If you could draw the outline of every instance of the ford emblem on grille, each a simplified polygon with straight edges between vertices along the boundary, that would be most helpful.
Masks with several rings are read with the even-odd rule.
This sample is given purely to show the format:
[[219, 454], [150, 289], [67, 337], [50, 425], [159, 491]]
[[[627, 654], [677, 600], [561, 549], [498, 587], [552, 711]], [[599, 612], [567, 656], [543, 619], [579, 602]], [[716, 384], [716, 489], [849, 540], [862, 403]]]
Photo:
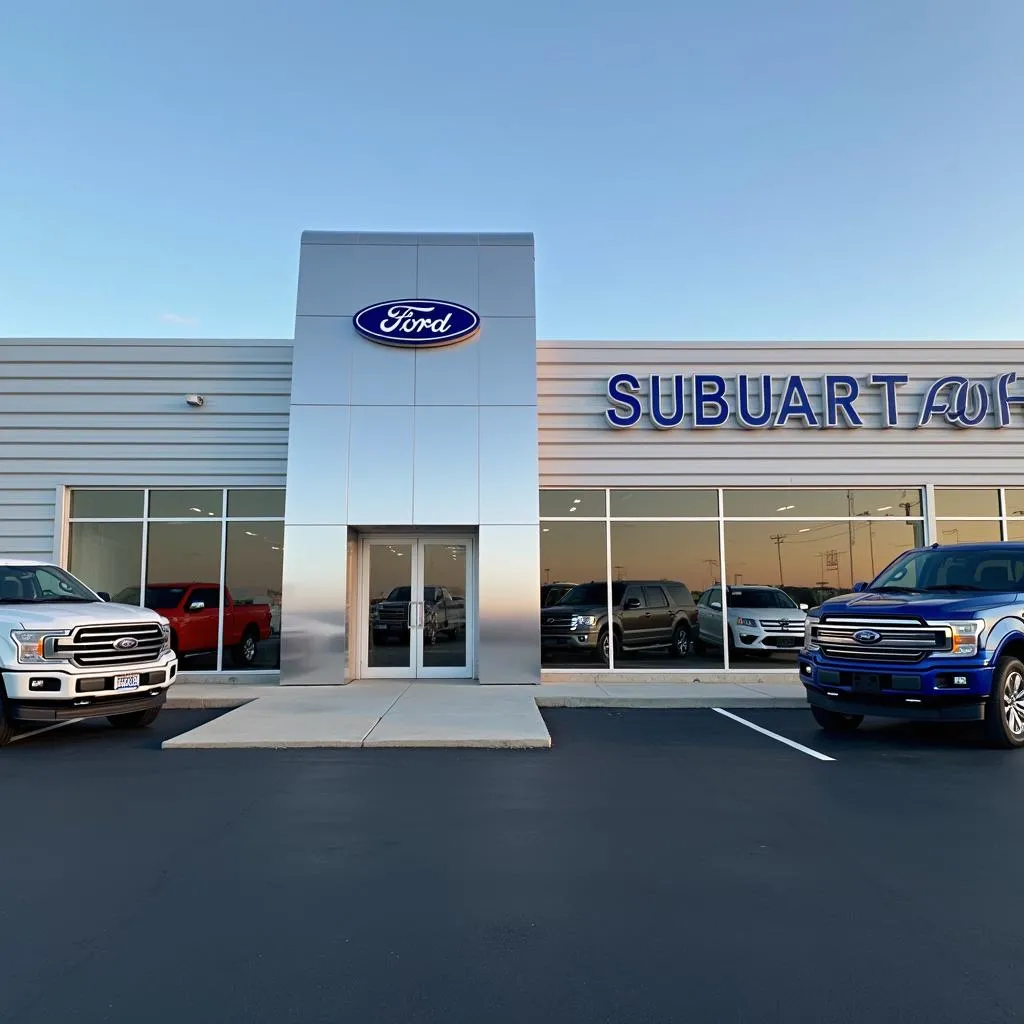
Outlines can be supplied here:
[[878, 644], [882, 640], [882, 635], [874, 630], [868, 629], [863, 629], [853, 633], [853, 640], [859, 644], [868, 645]]
[[135, 637], [122, 637], [115, 641], [112, 646], [116, 649], [125, 651], [134, 649], [138, 646], [139, 642]]
[[786, 619], [779, 622], [779, 627], [781, 631], [788, 631], [789, 627], [789, 623]]

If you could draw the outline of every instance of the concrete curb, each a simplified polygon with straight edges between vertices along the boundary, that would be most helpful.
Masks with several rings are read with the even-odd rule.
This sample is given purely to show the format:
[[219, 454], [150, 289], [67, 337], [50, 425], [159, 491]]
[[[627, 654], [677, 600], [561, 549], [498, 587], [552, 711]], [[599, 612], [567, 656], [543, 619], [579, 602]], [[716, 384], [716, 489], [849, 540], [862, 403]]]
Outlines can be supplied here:
[[807, 701], [793, 698], [757, 697], [629, 697], [555, 696], [549, 697], [537, 696], [536, 701], [539, 708], [610, 708], [633, 709], [707, 709], [718, 707], [737, 709], [758, 709], [773, 708], [787, 710], [798, 710], [807, 708]]

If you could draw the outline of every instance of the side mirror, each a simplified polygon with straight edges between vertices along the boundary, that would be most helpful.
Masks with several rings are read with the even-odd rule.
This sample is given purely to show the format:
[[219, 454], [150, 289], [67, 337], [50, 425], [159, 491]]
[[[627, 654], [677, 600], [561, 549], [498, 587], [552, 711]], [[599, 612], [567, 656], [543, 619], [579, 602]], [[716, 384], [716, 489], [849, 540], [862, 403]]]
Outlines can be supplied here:
[[101, 601], [105, 602], [109, 602], [111, 599], [109, 593], [104, 591], [98, 591], [97, 594]]
[[867, 588], [867, 582], [860, 581], [853, 584], [853, 592], [858, 593], [865, 591]]
[[799, 603], [799, 609], [805, 612], [809, 610], [809, 605], [805, 603], [801, 603], [800, 605]]
[[204, 610], [206, 606], [203, 601], [196, 600], [189, 603], [187, 610], [191, 612], [195, 612], [199, 611]]
[[719, 601], [710, 601], [710, 607], [715, 610], [721, 610], [722, 606]]
[[632, 597], [626, 600], [625, 609], [629, 610], [634, 609], [639, 609], [642, 605], [640, 599], [635, 597]]

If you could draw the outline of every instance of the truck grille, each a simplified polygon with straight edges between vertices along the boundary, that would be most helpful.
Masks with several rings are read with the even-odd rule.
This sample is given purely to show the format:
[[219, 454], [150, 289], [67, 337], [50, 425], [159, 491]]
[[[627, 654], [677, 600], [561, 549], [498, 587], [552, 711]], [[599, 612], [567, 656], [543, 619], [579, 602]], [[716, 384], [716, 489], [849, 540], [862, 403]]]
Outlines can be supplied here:
[[[951, 649], [951, 639], [947, 628], [930, 626], [916, 619], [835, 617], [823, 619], [813, 630], [812, 638], [826, 656], [849, 660], [876, 660], [910, 662], [920, 661], [930, 653]], [[882, 637], [877, 643], [865, 644], [853, 639], [856, 633], [870, 630]]]
[[799, 621], [775, 619], [761, 619], [758, 624], [764, 629], [773, 631], [790, 632], [797, 634], [802, 634], [803, 626], [803, 622]]
[[[69, 639], [59, 644], [58, 648], [63, 652], [71, 651], [73, 663], [81, 667], [107, 667], [128, 666], [150, 662], [158, 659], [163, 643], [163, 631], [159, 623], [148, 623], [89, 625], [76, 628]], [[117, 648], [116, 643], [127, 638], [135, 639], [136, 645], [127, 649]]]
[[406, 625], [408, 621], [408, 604], [394, 604], [379, 607], [377, 611], [378, 621], [388, 624], [395, 624]]

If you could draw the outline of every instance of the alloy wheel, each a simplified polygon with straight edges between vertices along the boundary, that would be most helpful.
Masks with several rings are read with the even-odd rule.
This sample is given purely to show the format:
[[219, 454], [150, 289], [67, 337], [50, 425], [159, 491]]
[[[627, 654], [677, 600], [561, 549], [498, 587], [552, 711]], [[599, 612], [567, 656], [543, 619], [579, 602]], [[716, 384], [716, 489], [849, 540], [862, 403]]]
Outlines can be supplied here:
[[243, 645], [243, 657], [246, 662], [252, 662], [256, 656], [256, 641], [250, 636], [245, 638]]
[[1021, 736], [1024, 732], [1024, 676], [1018, 671], [1014, 670], [1009, 673], [1005, 682], [1003, 690], [1003, 712], [1008, 728], [1014, 736]]
[[690, 638], [688, 633], [684, 630], [679, 630], [676, 637], [676, 649], [679, 656], [684, 657], [689, 653], [690, 645]]

